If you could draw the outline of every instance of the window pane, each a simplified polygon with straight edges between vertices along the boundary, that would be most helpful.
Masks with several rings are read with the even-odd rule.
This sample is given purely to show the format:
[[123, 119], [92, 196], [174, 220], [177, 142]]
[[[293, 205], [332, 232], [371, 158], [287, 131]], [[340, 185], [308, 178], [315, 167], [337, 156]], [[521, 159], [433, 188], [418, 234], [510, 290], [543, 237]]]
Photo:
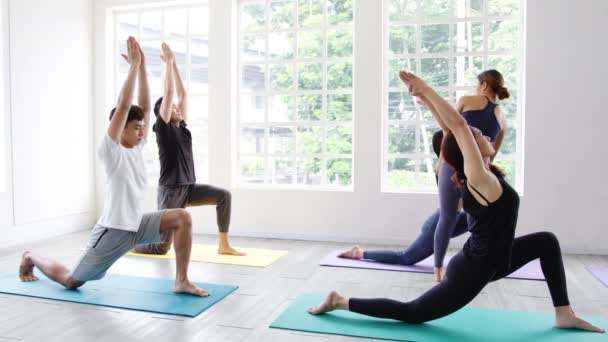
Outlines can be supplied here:
[[488, 0], [488, 15], [493, 16], [508, 16], [512, 15], [514, 16], [519, 14], [519, 5], [521, 2], [521, 0]]
[[327, 57], [349, 57], [353, 55], [352, 49], [353, 47], [352, 42], [353, 44], [352, 30], [327, 30], [327, 40], [328, 44], [327, 51]]
[[273, 33], [269, 34], [269, 57], [279, 59], [290, 59], [294, 57], [294, 51], [295, 39], [293, 33], [288, 32], [286, 33]]
[[517, 172], [516, 164], [514, 160], [505, 159], [501, 159], [505, 156], [499, 156], [494, 163], [503, 170], [506, 174], [506, 179], [509, 184], [514, 185], [516, 184], [515, 181], [517, 178], [516, 172]]
[[335, 127], [328, 127], [327, 132], [327, 152], [333, 154], [350, 154], [352, 151], [352, 128], [343, 126], [337, 126]]
[[435, 166], [437, 163], [437, 158], [429, 158], [424, 159], [420, 161], [420, 170], [418, 174], [418, 188], [421, 190], [432, 191], [436, 191], [437, 187], [437, 180], [435, 172]]
[[204, 7], [199, 8], [191, 8], [189, 11], [189, 31], [190, 35], [205, 35], [208, 33], [209, 13], [208, 8]]
[[305, 121], [314, 121], [321, 120], [322, 112], [322, 95], [301, 95], [296, 97], [297, 105], [297, 116], [298, 120]]
[[460, 56], [454, 58], [454, 73], [453, 77], [456, 86], [476, 86], [478, 82], [477, 79], [477, 75], [483, 71], [483, 56]]
[[389, 29], [389, 52], [393, 54], [414, 54], [416, 51], [416, 27], [413, 25], [392, 25]]
[[[161, 61], [160, 56], [161, 52], [160, 47], [161, 49], [161, 40], [155, 41], [144, 41], [140, 42], [140, 46], [144, 52], [146, 60], [146, 66], [150, 69], [161, 69]], [[126, 51], [126, 42], [125, 44], [125, 53]]]
[[292, 184], [295, 179], [295, 174], [294, 161], [286, 157], [270, 157], [270, 164], [271, 168], [270, 173], [271, 182], [274, 184]]
[[264, 96], [260, 95], [242, 95], [241, 97], [239, 110], [240, 114], [240, 118], [242, 122], [263, 122], [265, 114], [265, 101]]
[[278, 154], [287, 155], [292, 154], [295, 150], [295, 137], [294, 132], [292, 127], [288, 127], [284, 126], [283, 127], [275, 126], [269, 128], [269, 154]]
[[422, 77], [429, 85], [434, 86], [447, 86], [449, 82], [448, 64], [448, 60], [444, 58], [422, 58], [421, 61], [421, 69]]
[[517, 23], [510, 21], [495, 21], [490, 23], [490, 30], [488, 38], [488, 49], [491, 51], [508, 51], [518, 47], [519, 37], [518, 27]]
[[453, 8], [454, 14], [457, 18], [470, 17], [480, 17], [483, 13], [483, 0], [453, 0]]
[[316, 126], [310, 127], [298, 127], [297, 134], [297, 154], [318, 154], [322, 153], [323, 131], [322, 127]]
[[454, 25], [454, 31], [453, 43], [455, 48], [455, 52], [477, 52], [482, 51], [484, 47], [483, 44], [483, 23], [473, 22], [461, 22]]
[[241, 30], [246, 31], [260, 31], [265, 29], [266, 21], [266, 7], [264, 1], [259, 3], [247, 3], [243, 5], [240, 14], [240, 20]]
[[194, 120], [195, 120], [202, 125], [207, 126], [208, 122], [208, 96], [189, 96], [188, 103], [188, 109], [190, 120], [189, 126], [192, 126]]
[[328, 25], [338, 25], [351, 24], [353, 20], [353, 0], [327, 0], [327, 4], [328, 8], [327, 10], [328, 18]]
[[340, 185], [344, 186], [352, 184], [352, 159], [329, 159], [327, 162], [327, 175], [329, 184], [334, 185]]
[[416, 164], [414, 160], [407, 158], [389, 158], [387, 164], [387, 176], [386, 181], [388, 186], [395, 189], [408, 189], [417, 187], [415, 167]]
[[443, 18], [449, 15], [450, 4], [450, 0], [421, 0], [422, 12], [423, 17], [439, 18]]
[[174, 54], [175, 58], [175, 62], [179, 65], [181, 65], [186, 64], [187, 52], [187, 43], [183, 38], [181, 39], [171, 39], [166, 41], [166, 45], [167, 43], [171, 48]]
[[272, 90], [283, 91], [288, 91], [294, 88], [294, 72], [292, 64], [269, 64], [270, 76], [270, 87]]
[[304, 90], [322, 90], [322, 64], [318, 63], [303, 63], [298, 65], [298, 88]]
[[299, 184], [313, 185], [317, 185], [321, 184], [322, 180], [322, 175], [321, 171], [322, 167], [322, 160], [318, 158], [298, 158], [297, 163], [297, 180]]
[[499, 152], [505, 154], [511, 154], [515, 152], [516, 150], [517, 135], [517, 131], [515, 126], [511, 124], [512, 125], [508, 125], [507, 130], [505, 133], [505, 136]]
[[209, 92], [209, 87], [208, 74], [209, 70], [205, 67], [206, 68], [194, 68], [191, 70], [190, 81], [190, 87], [189, 89], [191, 93], [205, 93], [205, 94]]
[[419, 137], [420, 137], [419, 145], [418, 150], [419, 153], [429, 155], [434, 153], [432, 142], [432, 138], [435, 133], [440, 129], [438, 125], [435, 121], [426, 122], [420, 125]]
[[209, 52], [208, 37], [200, 37], [191, 39], [190, 48], [190, 56], [192, 64], [209, 64]]
[[258, 34], [250, 34], [248, 35], [243, 35], [241, 39], [241, 54], [243, 59], [246, 60], [264, 59], [266, 51], [266, 39], [264, 35]]
[[416, 144], [416, 126], [389, 125], [388, 137], [389, 141], [388, 149], [389, 153], [411, 153], [415, 152]]
[[245, 127], [241, 129], [240, 142], [240, 152], [247, 154], [260, 154], [264, 152], [264, 128], [258, 127]]
[[295, 119], [295, 99], [293, 96], [283, 95], [278, 95], [274, 96], [269, 96], [269, 120], [273, 122], [294, 121]]
[[437, 24], [435, 25], [422, 25], [421, 30], [422, 52], [427, 53], [436, 53], [447, 52], [449, 49], [449, 24]]
[[518, 80], [517, 58], [514, 56], [488, 56], [488, 68], [492, 68], [498, 70], [503, 76], [505, 84], [504, 84], [506, 88], [514, 87], [518, 87], [517, 78]]
[[243, 157], [240, 161], [241, 178], [244, 182], [249, 183], [264, 183], [265, 168], [264, 167], [264, 157]]
[[510, 94], [510, 96], [508, 99], [501, 101], [501, 105], [503, 110], [505, 113], [507, 118], [511, 120], [516, 118], [518, 115], [518, 110], [517, 106], [518, 102], [518, 90], [515, 88], [508, 87], [508, 90]]
[[417, 6], [415, 0], [388, 0], [389, 21], [405, 21], [415, 19]]
[[277, 30], [288, 29], [294, 27], [295, 23], [295, 2], [272, 2], [270, 5], [270, 30]]
[[323, 42], [323, 31], [319, 30], [315, 30], [313, 31], [302, 31], [298, 33], [298, 38], [297, 42], [298, 46], [298, 58], [313, 58], [322, 56]]
[[[239, 37], [241, 47], [239, 96], [241, 103], [239, 107], [239, 127], [266, 127], [266, 135], [259, 133], [267, 140], [266, 148], [258, 152], [263, 159], [263, 175], [256, 180], [261, 183], [274, 184], [326, 185], [345, 186], [352, 184], [352, 171], [353, 69], [353, 0], [251, 0], [241, 2], [240, 12], [241, 22]], [[243, 157], [251, 157], [250, 153], [242, 149], [239, 144], [238, 154]]]
[[116, 37], [119, 42], [125, 42], [129, 36], [137, 37], [139, 34], [138, 25], [139, 21], [139, 17], [137, 13], [126, 13], [122, 14], [118, 14], [116, 17], [117, 23], [117, 35]]
[[416, 108], [415, 103], [413, 97], [409, 93], [405, 92], [389, 92], [388, 95], [388, 120], [416, 120]]
[[261, 64], [244, 64], [241, 69], [241, 88], [245, 90], [256, 91], [261, 91], [265, 90], [265, 84], [266, 74], [265, 65]]
[[337, 62], [333, 63], [327, 63], [327, 89], [346, 89], [352, 87], [352, 62]]
[[405, 86], [399, 77], [399, 73], [401, 70], [405, 70], [417, 73], [417, 68], [416, 59], [412, 58], [408, 59], [391, 59], [389, 62], [388, 75], [389, 87], [405, 88]]
[[173, 9], [171, 10], [166, 10], [164, 20], [165, 37], [168, 39], [176, 39], [183, 40], [186, 35], [187, 25], [187, 13], [186, 9]]
[[161, 39], [161, 35], [162, 11], [152, 11], [150, 12], [143, 12], [140, 17], [141, 23], [141, 31], [140, 40], [144, 40]]
[[352, 94], [333, 94], [327, 96], [327, 120], [336, 121], [348, 121], [352, 120]]
[[298, 0], [299, 16], [299, 23], [300, 27], [305, 27], [318, 26], [322, 24], [323, 20], [323, 0]]

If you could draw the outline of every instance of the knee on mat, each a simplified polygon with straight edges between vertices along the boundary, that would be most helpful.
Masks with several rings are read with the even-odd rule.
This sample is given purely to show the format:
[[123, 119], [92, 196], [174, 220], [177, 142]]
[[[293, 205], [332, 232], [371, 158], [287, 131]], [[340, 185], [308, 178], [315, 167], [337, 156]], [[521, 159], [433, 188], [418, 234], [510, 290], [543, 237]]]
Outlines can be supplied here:
[[64, 285], [65, 288], [69, 290], [75, 290], [82, 286], [85, 283], [81, 281], [78, 281], [70, 277], [71, 278], [68, 278]]
[[165, 242], [161, 243], [158, 247], [158, 254], [162, 255], [166, 255], [169, 251], [171, 249], [172, 241], [168, 241], [170, 242]]

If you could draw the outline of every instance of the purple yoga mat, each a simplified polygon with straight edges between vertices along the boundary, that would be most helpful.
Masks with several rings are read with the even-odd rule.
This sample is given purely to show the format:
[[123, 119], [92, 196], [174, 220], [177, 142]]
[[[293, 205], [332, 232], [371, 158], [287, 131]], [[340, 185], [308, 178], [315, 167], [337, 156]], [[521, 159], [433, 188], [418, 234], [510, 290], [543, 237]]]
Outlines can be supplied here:
[[588, 270], [606, 286], [608, 286], [608, 268], [602, 267], [587, 267]]
[[[415, 265], [408, 266], [404, 265], [390, 264], [382, 263], [370, 260], [359, 260], [342, 258], [336, 257], [340, 253], [344, 251], [338, 250], [330, 253], [320, 261], [320, 266], [370, 269], [394, 271], [424, 273], [433, 273], [433, 258], [432, 256], [422, 261]], [[545, 280], [538, 260], [534, 260], [508, 276], [506, 278], [534, 280]], [[447, 265], [451, 257], [446, 256], [444, 264]]]

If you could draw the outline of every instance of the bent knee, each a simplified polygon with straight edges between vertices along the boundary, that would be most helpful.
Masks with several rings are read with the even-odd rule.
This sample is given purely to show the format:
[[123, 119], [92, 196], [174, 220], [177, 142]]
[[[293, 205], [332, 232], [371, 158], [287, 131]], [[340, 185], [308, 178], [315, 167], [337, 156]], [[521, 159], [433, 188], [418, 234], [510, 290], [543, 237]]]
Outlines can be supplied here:
[[85, 282], [76, 280], [70, 277], [65, 281], [64, 286], [67, 290], [73, 290], [77, 289], [83, 285], [85, 284]]
[[559, 250], [560, 246], [559, 241], [557, 237], [554, 233], [546, 231], [538, 233], [542, 238], [544, 243], [552, 248], [558, 248]]

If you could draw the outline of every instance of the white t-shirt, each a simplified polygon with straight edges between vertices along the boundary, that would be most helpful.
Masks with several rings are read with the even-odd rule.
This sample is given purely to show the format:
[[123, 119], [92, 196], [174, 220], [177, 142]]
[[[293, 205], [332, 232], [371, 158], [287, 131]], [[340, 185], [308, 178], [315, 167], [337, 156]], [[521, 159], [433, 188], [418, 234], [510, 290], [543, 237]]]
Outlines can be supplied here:
[[97, 223], [103, 227], [132, 231], [137, 231], [143, 214], [144, 198], [146, 186], [146, 173], [144, 167], [143, 153], [144, 141], [132, 148], [127, 148], [116, 142], [106, 133], [98, 150], [98, 154], [104, 166], [107, 177], [107, 183], [104, 206], [102, 214]]

